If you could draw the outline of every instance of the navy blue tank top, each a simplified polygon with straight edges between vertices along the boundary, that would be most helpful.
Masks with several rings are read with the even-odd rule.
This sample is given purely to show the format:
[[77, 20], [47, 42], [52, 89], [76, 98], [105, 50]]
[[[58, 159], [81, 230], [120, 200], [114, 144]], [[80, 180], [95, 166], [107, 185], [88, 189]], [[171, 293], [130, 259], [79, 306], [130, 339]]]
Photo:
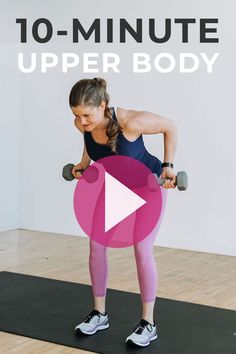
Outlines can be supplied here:
[[[138, 160], [148, 167], [152, 172], [160, 176], [162, 171], [162, 164], [160, 160], [156, 157], [150, 154], [145, 148], [143, 138], [141, 134], [135, 141], [131, 142], [125, 138], [123, 134], [119, 132], [117, 140], [117, 154], [122, 155], [129, 156]], [[97, 160], [108, 156], [117, 155], [111, 151], [110, 147], [105, 144], [101, 144], [94, 141], [91, 132], [84, 132], [84, 140], [87, 152], [89, 156], [93, 161], [97, 161]], [[112, 118], [117, 121], [117, 119], [114, 107], [111, 107], [112, 111]]]

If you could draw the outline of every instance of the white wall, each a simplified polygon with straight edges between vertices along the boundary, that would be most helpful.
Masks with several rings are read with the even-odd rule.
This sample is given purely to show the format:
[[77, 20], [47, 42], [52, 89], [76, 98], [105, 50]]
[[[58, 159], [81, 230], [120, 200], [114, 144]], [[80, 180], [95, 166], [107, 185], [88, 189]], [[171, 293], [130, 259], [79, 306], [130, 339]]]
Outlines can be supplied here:
[[[1, 63], [1, 73], [5, 78], [4, 85], [1, 84], [1, 127], [4, 126], [4, 134], [1, 140], [1, 168], [4, 172], [1, 176], [1, 219], [0, 229], [19, 227], [42, 231], [79, 235], [83, 234], [74, 216], [72, 199], [76, 181], [68, 183], [61, 178], [61, 168], [68, 162], [80, 162], [83, 140], [79, 132], [74, 128], [72, 115], [68, 106], [68, 94], [73, 84], [82, 77], [102, 76], [107, 80], [112, 104], [127, 108], [132, 108], [155, 112], [175, 120], [179, 126], [178, 144], [175, 161], [176, 170], [186, 170], [189, 175], [189, 188], [187, 192], [170, 191], [166, 214], [156, 244], [163, 246], [232, 255], [236, 254], [235, 224], [236, 204], [234, 180], [236, 170], [235, 161], [234, 137], [236, 125], [234, 118], [235, 87], [234, 83], [235, 73], [234, 61], [235, 55], [235, 47], [232, 37], [234, 22], [233, 11], [235, 4], [232, 0], [225, 6], [212, 0], [204, 1], [167, 1], [163, 2], [149, 1], [148, 7], [142, 2], [126, 2], [126, 11], [115, 1], [71, 1], [66, 2], [62, 1], [39, 2], [30, 1], [3, 1], [6, 14], [1, 23], [1, 28], [8, 26], [7, 36], [0, 30], [0, 39], [4, 53], [8, 52], [12, 59]], [[59, 39], [47, 45], [30, 44], [19, 47], [19, 29], [14, 23], [16, 17], [27, 17], [31, 22], [40, 17], [48, 17], [57, 29], [69, 28], [72, 17], [84, 19], [83, 23], [89, 25], [94, 18], [119, 18], [124, 17], [132, 23], [135, 18], [216, 17], [220, 20], [218, 28], [220, 40], [219, 46], [199, 45], [197, 28], [191, 32], [189, 44], [181, 44], [179, 39], [180, 33], [176, 28], [173, 33], [173, 39], [164, 45], [155, 45], [146, 39], [143, 44], [136, 44], [130, 39], [126, 45], [117, 44], [111, 45], [87, 43], [71, 45], [69, 39]], [[59, 55], [63, 52], [74, 52], [80, 54], [84, 52], [117, 52], [121, 58], [121, 74], [83, 74], [81, 68], [73, 69], [67, 74], [62, 74], [59, 67], [45, 74], [38, 71], [28, 75], [17, 73], [16, 58], [19, 51], [26, 53], [35, 52], [53, 52]], [[181, 52], [221, 52], [212, 75], [207, 75], [202, 65], [196, 73], [186, 75], [175, 72], [163, 74], [153, 71], [148, 74], [132, 74], [127, 62], [133, 51], [146, 52], [153, 56], [161, 52], [169, 52], [176, 56]], [[162, 135], [144, 136], [147, 149], [162, 159], [163, 155]], [[9, 96], [12, 81], [15, 83], [14, 117], [9, 120], [9, 111], [13, 109]], [[19, 192], [20, 203], [18, 208], [17, 192]]]
[[19, 74], [14, 66], [11, 54], [14, 50], [12, 45], [0, 45], [0, 125], [0, 231], [17, 228], [19, 224], [19, 148], [20, 144], [19, 139], [19, 106], [20, 102], [19, 89]]

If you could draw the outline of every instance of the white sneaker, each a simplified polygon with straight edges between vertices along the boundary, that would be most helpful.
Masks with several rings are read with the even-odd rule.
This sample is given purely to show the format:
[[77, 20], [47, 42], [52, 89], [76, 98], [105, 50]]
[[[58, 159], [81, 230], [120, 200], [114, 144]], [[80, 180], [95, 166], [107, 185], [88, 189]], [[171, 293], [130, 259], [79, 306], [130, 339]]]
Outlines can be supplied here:
[[158, 338], [157, 331], [155, 320], [153, 325], [150, 323], [143, 319], [141, 319], [140, 323], [133, 329], [133, 333], [129, 336], [126, 339], [126, 343], [129, 344], [135, 344], [139, 346], [144, 347], [149, 345], [151, 341], [152, 341]]
[[107, 310], [104, 315], [97, 310], [95, 309], [90, 312], [80, 324], [75, 327], [75, 334], [78, 334], [82, 332], [82, 333], [90, 335], [94, 334], [99, 330], [107, 329], [109, 327]]

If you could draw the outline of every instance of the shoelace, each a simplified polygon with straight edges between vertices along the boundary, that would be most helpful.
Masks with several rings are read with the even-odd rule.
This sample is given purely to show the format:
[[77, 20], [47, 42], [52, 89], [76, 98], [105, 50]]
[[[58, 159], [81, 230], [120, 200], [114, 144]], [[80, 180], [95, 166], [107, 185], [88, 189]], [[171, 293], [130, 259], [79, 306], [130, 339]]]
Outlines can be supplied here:
[[98, 313], [97, 312], [93, 310], [94, 311], [90, 311], [92, 312], [83, 320], [83, 322], [88, 323], [91, 321], [94, 316], [98, 315]]
[[146, 327], [150, 333], [152, 331], [148, 328], [148, 324], [144, 323], [145, 322], [140, 321], [140, 323], [135, 327], [133, 331], [135, 331], [135, 333], [140, 334], [142, 334], [145, 328]]
[[140, 334], [142, 334], [143, 330], [144, 332], [145, 326], [143, 323], [141, 326], [140, 324], [138, 328], [135, 332], [135, 333]]

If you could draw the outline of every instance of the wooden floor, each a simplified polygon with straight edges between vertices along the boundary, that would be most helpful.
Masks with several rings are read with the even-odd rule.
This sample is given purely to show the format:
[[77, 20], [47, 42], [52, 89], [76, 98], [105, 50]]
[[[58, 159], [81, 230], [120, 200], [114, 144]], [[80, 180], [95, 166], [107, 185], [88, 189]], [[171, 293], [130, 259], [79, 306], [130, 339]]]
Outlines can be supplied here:
[[[167, 248], [155, 246], [154, 252], [158, 268], [159, 280], [158, 296], [178, 300], [236, 310], [236, 261], [235, 257]], [[15, 230], [0, 233], [0, 271], [4, 270], [62, 280], [90, 284], [90, 279], [88, 265], [89, 245], [88, 238], [24, 230]], [[108, 249], [109, 265], [109, 278], [108, 287], [110, 288], [139, 293], [133, 247], [119, 249]], [[51, 353], [92, 353], [86, 351], [10, 334], [0, 331], [0, 353], [8, 354], [13, 353], [32, 354]], [[137, 310], [141, 312], [141, 307]]]

